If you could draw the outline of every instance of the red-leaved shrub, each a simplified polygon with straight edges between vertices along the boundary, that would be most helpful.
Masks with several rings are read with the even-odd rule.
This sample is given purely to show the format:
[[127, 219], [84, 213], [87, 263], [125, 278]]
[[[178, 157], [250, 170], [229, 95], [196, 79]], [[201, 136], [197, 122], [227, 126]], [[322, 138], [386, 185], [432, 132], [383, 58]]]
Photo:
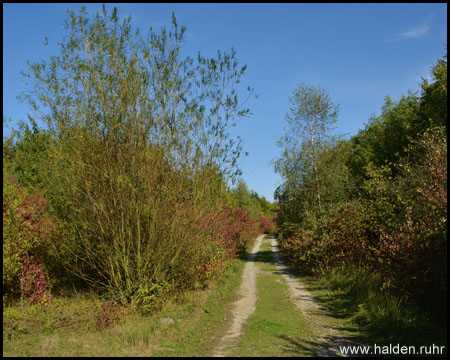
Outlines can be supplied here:
[[270, 217], [259, 214], [258, 213], [259, 227], [259, 231], [266, 234], [275, 233], [276, 229], [275, 216]]
[[233, 256], [240, 256], [244, 255], [250, 241], [258, 234], [258, 230], [256, 226], [256, 221], [252, 218], [248, 212], [238, 207], [231, 208], [226, 207], [224, 208], [209, 214], [204, 219], [204, 228], [215, 234], [220, 241], [220, 244]]
[[44, 260], [51, 240], [55, 231], [54, 223], [45, 211], [46, 201], [38, 189], [31, 195], [26, 192], [15, 179], [4, 176], [3, 199], [3, 283], [4, 291], [13, 294], [20, 294], [32, 301], [48, 300], [46, 293], [48, 285], [44, 270]]

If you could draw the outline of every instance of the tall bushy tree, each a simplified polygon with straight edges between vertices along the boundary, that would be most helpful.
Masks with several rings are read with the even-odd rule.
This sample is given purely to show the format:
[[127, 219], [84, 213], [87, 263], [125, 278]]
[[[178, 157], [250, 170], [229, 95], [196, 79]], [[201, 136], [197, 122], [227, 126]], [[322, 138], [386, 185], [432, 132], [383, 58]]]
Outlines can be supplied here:
[[218, 52], [217, 58], [208, 59], [198, 55], [197, 62], [181, 55], [181, 45], [184, 40], [185, 27], [179, 27], [173, 15], [171, 31], [164, 28], [157, 34], [151, 29], [146, 37], [131, 28], [131, 16], [120, 22], [116, 7], [110, 15], [105, 8], [91, 19], [83, 6], [78, 15], [71, 11], [65, 25], [69, 35], [60, 45], [61, 54], [50, 58], [50, 62], [29, 63], [30, 73], [25, 74], [33, 86], [20, 97], [29, 103], [34, 111], [32, 117], [45, 121], [56, 140], [48, 153], [51, 163], [45, 176], [45, 190], [56, 215], [60, 218], [64, 235], [60, 249], [64, 250], [65, 261], [71, 270], [87, 282], [107, 289], [123, 302], [148, 303], [155, 296], [152, 292], [165, 286], [189, 287], [195, 285], [195, 266], [220, 253], [220, 239], [201, 227], [201, 220], [205, 213], [220, 206], [226, 187], [226, 179], [240, 172], [235, 164], [241, 153], [241, 144], [230, 136], [228, 129], [234, 122], [248, 114], [235, 89], [245, 71], [245, 67], [239, 67], [234, 49], [229, 53]]
[[275, 168], [289, 183], [299, 181], [292, 178], [302, 179], [312, 168], [314, 191], [317, 201], [319, 214], [322, 210], [321, 191], [319, 178], [318, 155], [322, 148], [325, 146], [330, 135], [330, 131], [338, 116], [339, 107], [333, 104], [327, 92], [319, 86], [316, 87], [303, 83], [295, 89], [291, 98], [291, 107], [286, 116], [288, 128], [284, 136], [278, 140], [278, 146], [282, 148], [282, 157], [276, 161]]
[[431, 71], [432, 82], [428, 82], [425, 78], [421, 85], [421, 96], [419, 114], [418, 118], [414, 123], [415, 128], [418, 133], [421, 133], [431, 126], [443, 126], [447, 127], [447, 53], [445, 53], [443, 57], [440, 59], [432, 66]]
[[[359, 131], [357, 135], [350, 140], [354, 148], [354, 155], [351, 161], [352, 165], [352, 171], [360, 186], [368, 175], [365, 167], [369, 165], [377, 167], [385, 165], [387, 163], [394, 164], [401, 157], [405, 155], [405, 150], [410, 141], [410, 138], [416, 134], [414, 123], [418, 117], [419, 105], [419, 98], [410, 92], [407, 96], [403, 96], [398, 102], [394, 102], [389, 96], [386, 96], [385, 103], [382, 108], [380, 116], [372, 116], [364, 129]], [[391, 170], [395, 171], [395, 167], [390, 166]]]

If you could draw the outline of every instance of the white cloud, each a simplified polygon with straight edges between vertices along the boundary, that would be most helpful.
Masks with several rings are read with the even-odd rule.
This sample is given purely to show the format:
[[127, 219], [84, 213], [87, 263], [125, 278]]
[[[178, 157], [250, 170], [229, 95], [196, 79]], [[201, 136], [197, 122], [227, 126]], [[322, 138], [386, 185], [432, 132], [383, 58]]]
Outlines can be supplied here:
[[408, 31], [395, 34], [390, 40], [391, 41], [398, 41], [410, 39], [415, 39], [420, 38], [426, 35], [429, 31], [431, 27], [431, 21], [433, 16], [431, 13], [426, 19], [423, 23], [408, 30]]

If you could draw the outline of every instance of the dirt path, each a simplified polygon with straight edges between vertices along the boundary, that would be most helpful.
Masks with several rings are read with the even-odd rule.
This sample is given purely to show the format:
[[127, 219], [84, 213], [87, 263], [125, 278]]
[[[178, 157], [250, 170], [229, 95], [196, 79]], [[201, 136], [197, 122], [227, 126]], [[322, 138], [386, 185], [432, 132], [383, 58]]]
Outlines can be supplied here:
[[[306, 331], [303, 335], [304, 341], [316, 344], [311, 350], [321, 357], [336, 356], [346, 356], [339, 352], [339, 346], [345, 346], [354, 345], [341, 329], [331, 326], [326, 310], [320, 307], [317, 301], [306, 289], [296, 276], [291, 273], [281, 261], [279, 254], [277, 240], [273, 237], [265, 240], [268, 244], [263, 246], [266, 250], [260, 252], [267, 253], [270, 248], [273, 256], [272, 266], [276, 269], [273, 273], [277, 277], [281, 277], [285, 280], [275, 278], [271, 281], [283, 282], [287, 285], [290, 302], [296, 306], [291, 311], [298, 309], [305, 320]], [[240, 298], [233, 305], [232, 313], [233, 321], [230, 327], [221, 340], [218, 348], [213, 352], [213, 356], [220, 357], [228, 356], [233, 352], [240, 349], [240, 342], [243, 335], [243, 328], [255, 311], [257, 296], [256, 280], [259, 271], [263, 271], [255, 260], [265, 235], [261, 235], [257, 238], [244, 269], [239, 294]], [[251, 347], [260, 345], [250, 343]], [[283, 336], [276, 332], [278, 337]], [[245, 346], [249, 346], [248, 341]], [[287, 353], [286, 356], [292, 356]]]
[[243, 280], [239, 292], [240, 299], [235, 302], [232, 310], [233, 318], [233, 322], [227, 333], [222, 338], [220, 347], [216, 349], [213, 356], [224, 357], [233, 347], [237, 342], [242, 334], [242, 328], [245, 322], [255, 310], [256, 296], [256, 275], [258, 269], [254, 262], [254, 260], [263, 239], [265, 235], [260, 235], [256, 240], [243, 272]]
[[339, 346], [347, 346], [354, 345], [343, 335], [336, 329], [330, 326], [325, 315], [315, 299], [305, 288], [305, 287], [281, 262], [278, 251], [278, 244], [275, 238], [271, 238], [272, 249], [276, 266], [288, 285], [291, 295], [292, 302], [299, 308], [302, 313], [308, 320], [315, 333], [320, 335], [313, 340], [320, 344], [317, 350], [317, 355], [321, 357], [332, 356], [345, 356], [339, 350]]

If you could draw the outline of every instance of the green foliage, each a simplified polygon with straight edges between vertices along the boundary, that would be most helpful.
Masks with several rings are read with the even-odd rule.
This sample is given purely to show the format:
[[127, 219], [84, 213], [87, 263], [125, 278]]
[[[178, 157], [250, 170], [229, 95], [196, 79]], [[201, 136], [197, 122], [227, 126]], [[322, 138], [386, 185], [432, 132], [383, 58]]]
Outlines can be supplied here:
[[447, 207], [447, 141], [444, 127], [435, 127], [427, 130], [418, 140], [413, 142], [407, 149], [408, 158], [401, 158], [397, 166], [399, 175], [394, 178], [381, 178], [377, 181], [383, 188], [384, 197], [378, 190], [374, 194], [375, 199], [368, 204], [379, 211], [383, 207], [393, 209], [378, 217], [376, 226], [381, 234], [377, 254], [383, 258], [383, 262], [389, 266], [389, 270], [403, 281], [404, 286], [415, 290], [416, 294], [426, 296], [433, 292], [437, 298], [446, 298], [447, 243], [446, 239]]
[[417, 132], [420, 133], [432, 126], [443, 126], [447, 127], [447, 54], [445, 54], [442, 59], [438, 59], [431, 69], [432, 82], [430, 83], [424, 78], [421, 86], [422, 90], [418, 120], [414, 124]]
[[[231, 245], [222, 233], [228, 229], [220, 224], [210, 227], [204, 225], [208, 216], [227, 207], [226, 182], [240, 173], [236, 163], [241, 154], [241, 139], [233, 139], [229, 133], [230, 126], [249, 114], [236, 90], [247, 67], [238, 67], [235, 50], [217, 53], [215, 58], [208, 59], [198, 54], [196, 61], [182, 55], [185, 27], [179, 27], [173, 14], [171, 28], [143, 35], [131, 28], [131, 17], [119, 21], [116, 8], [111, 15], [104, 9], [89, 19], [83, 6], [79, 13], [69, 12], [65, 23], [68, 35], [59, 46], [60, 54], [45, 62], [29, 63], [29, 73], [23, 73], [31, 85], [20, 97], [32, 107], [34, 116], [29, 116], [33, 129], [23, 126], [14, 145], [7, 143], [13, 171], [26, 186], [39, 185], [51, 203], [48, 211], [57, 219], [58, 233], [63, 234], [51, 248], [56, 257], [55, 264], [71, 272], [80, 282], [106, 293], [115, 301], [141, 306], [146, 311], [157, 310], [171, 291], [200, 287], [221, 272], [233, 254], [243, 253], [257, 226], [246, 213], [240, 214], [242, 227], [236, 230], [237, 237]], [[48, 130], [38, 129], [34, 118], [46, 123]]]
[[327, 215], [315, 220], [311, 220], [309, 227], [303, 227], [296, 231], [296, 234], [289, 237], [284, 236], [281, 243], [291, 263], [307, 272], [319, 274], [335, 266], [351, 264], [366, 266], [370, 264], [370, 254], [368, 250], [373, 243], [373, 235], [370, 230], [370, 223], [362, 205], [356, 200], [335, 205], [328, 210]]
[[[253, 213], [251, 210], [254, 210], [255, 203], [252, 201], [251, 194], [244, 180], [239, 178], [236, 185], [231, 191], [232, 198], [234, 203], [242, 209], [244, 209]], [[261, 209], [256, 209], [256, 214], [259, 210]]]
[[368, 177], [366, 167], [372, 165], [378, 167], [387, 164], [393, 164], [401, 157], [405, 155], [405, 149], [409, 142], [409, 137], [415, 134], [413, 123], [417, 118], [419, 109], [419, 99], [410, 92], [407, 96], [403, 96], [399, 102], [394, 102], [388, 95], [385, 99], [385, 103], [382, 108], [381, 115], [378, 117], [373, 116], [369, 121], [364, 130], [360, 130], [357, 135], [352, 138], [351, 142], [354, 148], [354, 154], [352, 160], [352, 171], [357, 180], [359, 185]]
[[316, 87], [301, 83], [290, 98], [291, 104], [290, 112], [285, 116], [289, 127], [284, 136], [278, 140], [277, 144], [282, 150], [282, 156], [275, 163], [275, 170], [286, 179], [286, 185], [288, 189], [298, 187], [305, 183], [311, 182], [311, 188], [317, 200], [317, 213], [322, 212], [322, 193], [321, 180], [319, 174], [318, 154], [328, 146], [333, 123], [335, 123], [338, 115], [339, 107], [333, 104], [327, 92], [318, 86]]
[[20, 295], [34, 301], [42, 300], [47, 289], [47, 278], [45, 271], [44, 264], [49, 263], [51, 258], [50, 245], [55, 236], [55, 224], [52, 218], [47, 215], [44, 210], [47, 203], [38, 190], [32, 194], [28, 194], [8, 172], [4, 170], [3, 177], [3, 287], [5, 294]]
[[249, 190], [245, 182], [242, 178], [239, 178], [236, 183], [235, 187], [230, 190], [231, 197], [234, 204], [240, 208], [250, 213], [253, 219], [258, 219], [258, 215], [262, 215], [270, 217], [274, 214], [273, 205], [263, 197], [261, 197], [254, 191]]
[[321, 195], [322, 202], [326, 206], [352, 200], [356, 195], [356, 186], [355, 181], [351, 173], [351, 160], [354, 153], [348, 141], [341, 140], [337, 142], [332, 146], [324, 148], [318, 155], [317, 164], [318, 162], [318, 179], [319, 185], [322, 190]]
[[387, 341], [395, 343], [409, 344], [413, 345], [420, 341], [424, 343], [445, 343], [445, 332], [442, 327], [437, 327], [432, 315], [427, 311], [419, 308], [402, 289], [397, 288], [391, 281], [387, 281], [382, 273], [356, 266], [348, 265], [344, 267], [334, 267], [317, 278], [317, 285], [327, 291], [326, 300], [329, 306], [340, 310], [341, 316], [354, 322], [360, 330], [365, 332], [364, 338], [366, 343]]
[[[181, 356], [204, 356], [208, 354], [217, 339], [211, 338], [211, 334], [222, 334], [227, 324], [223, 320], [227, 315], [228, 305], [236, 298], [245, 261], [236, 258], [218, 280], [210, 282], [208, 290], [195, 290], [178, 293], [166, 302], [159, 313], [144, 314], [131, 308], [131, 306], [121, 307], [100, 298], [98, 293], [81, 291], [76, 294], [69, 290], [60, 295], [56, 294], [51, 304], [45, 307], [25, 302], [23, 306], [19, 303], [3, 305], [3, 352], [5, 357], [25, 355], [32, 356], [152, 356], [176, 355]], [[163, 326], [157, 321], [162, 318], [174, 318], [175, 326]], [[207, 311], [193, 311], [196, 309], [207, 309]]]
[[4, 142], [5, 160], [7, 162], [6, 166], [10, 168], [9, 170], [14, 177], [21, 185], [27, 189], [33, 189], [37, 186], [42, 187], [44, 174], [47, 169], [48, 163], [48, 154], [51, 144], [51, 136], [49, 132], [39, 128], [36, 122], [30, 117], [31, 126], [31, 130], [28, 124], [21, 122], [18, 131], [13, 131], [9, 141]]
[[[387, 97], [380, 116], [371, 118], [367, 127], [348, 141], [331, 142], [317, 150], [313, 163], [316, 168], [308, 163], [307, 146], [301, 142], [305, 135], [290, 132], [291, 144], [297, 142], [296, 155], [285, 150], [275, 167], [286, 180], [275, 192], [280, 208], [277, 218], [283, 249], [292, 263], [308, 273], [323, 274], [335, 268], [355, 266], [368, 271], [376, 271], [380, 277], [397, 288], [401, 295], [411, 297], [419, 303], [431, 302], [440, 306], [447, 301], [447, 268], [447, 145], [446, 124], [446, 56], [433, 67], [433, 84], [423, 81], [421, 97], [409, 93], [396, 103]], [[318, 212], [317, 195], [318, 187], [323, 210]]]
[[240, 101], [235, 88], [245, 71], [246, 65], [239, 69], [235, 49], [226, 54], [218, 51], [217, 58], [207, 59], [198, 54], [196, 66], [193, 59], [181, 57], [181, 45], [184, 40], [185, 27], [179, 27], [173, 15], [171, 31], [163, 28], [159, 34], [151, 30], [144, 39], [137, 30], [132, 32], [130, 16], [120, 24], [116, 11], [110, 18], [104, 9], [90, 20], [87, 16], [83, 7], [78, 15], [70, 11], [66, 24], [70, 37], [60, 44], [61, 54], [50, 58], [49, 62], [29, 63], [30, 73], [24, 73], [25, 77], [35, 81], [30, 90], [22, 93], [21, 99], [28, 102], [38, 117], [47, 123], [48, 127], [62, 138], [70, 137], [72, 131], [85, 131], [93, 136], [115, 144], [133, 143], [138, 147], [149, 141], [164, 148], [178, 166], [191, 166], [196, 169], [206, 166], [219, 166], [220, 170], [228, 176], [238, 173], [236, 164], [241, 152], [240, 142], [230, 137], [228, 130], [238, 119], [248, 115], [249, 110], [242, 107], [245, 101]]
[[[293, 264], [315, 273], [322, 273], [335, 266], [357, 265], [379, 270], [388, 277], [394, 279], [417, 296], [433, 293], [436, 298], [446, 296], [446, 218], [447, 214], [446, 185], [446, 136], [443, 128], [428, 129], [419, 140], [415, 141], [405, 150], [408, 157], [404, 157], [394, 166], [398, 176], [393, 177], [389, 166], [378, 167], [368, 166], [367, 171], [369, 178], [361, 188], [365, 193], [364, 202], [356, 201], [332, 202], [328, 207], [326, 215], [318, 218], [305, 215], [300, 226], [290, 223], [281, 223], [282, 245]], [[436, 254], [442, 254], [437, 260]]]

